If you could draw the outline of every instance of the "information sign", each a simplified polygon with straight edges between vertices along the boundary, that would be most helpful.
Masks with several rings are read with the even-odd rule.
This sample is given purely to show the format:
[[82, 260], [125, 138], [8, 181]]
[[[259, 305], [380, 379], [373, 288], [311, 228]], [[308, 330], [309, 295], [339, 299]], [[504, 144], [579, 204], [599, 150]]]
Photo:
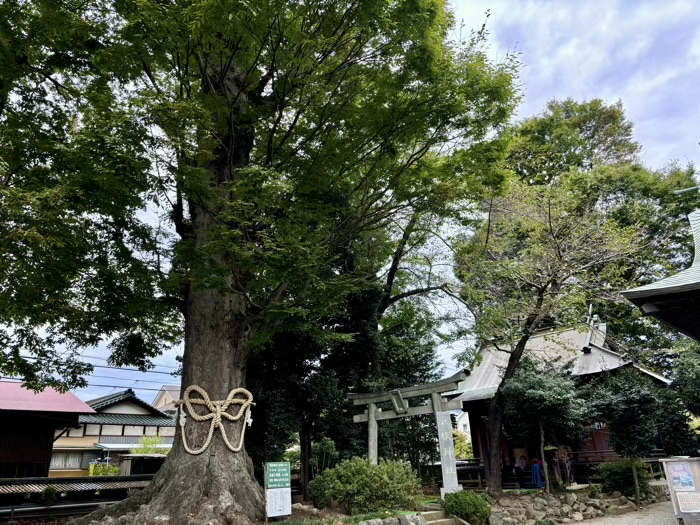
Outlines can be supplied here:
[[700, 485], [700, 458], [678, 457], [664, 458], [660, 460], [664, 468], [675, 516], [681, 524], [687, 519], [697, 520], [700, 516], [700, 493], [697, 489]]
[[286, 462], [271, 462], [266, 464], [265, 469], [266, 509], [268, 517], [285, 516], [291, 515], [291, 474], [290, 463]]

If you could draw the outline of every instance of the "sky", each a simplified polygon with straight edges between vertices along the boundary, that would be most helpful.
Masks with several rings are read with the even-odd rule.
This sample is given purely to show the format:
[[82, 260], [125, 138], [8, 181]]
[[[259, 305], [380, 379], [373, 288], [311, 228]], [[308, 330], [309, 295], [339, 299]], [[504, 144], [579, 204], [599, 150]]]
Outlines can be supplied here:
[[[700, 121], [700, 99], [697, 86], [700, 82], [700, 10], [694, 0], [518, 0], [498, 1], [476, 0], [451, 0], [457, 24], [463, 21], [465, 29], [475, 29], [485, 22], [490, 33], [488, 51], [493, 60], [502, 60], [508, 53], [518, 53], [522, 65], [520, 77], [523, 99], [516, 118], [524, 118], [540, 113], [548, 100], [571, 98], [579, 100], [601, 98], [611, 103], [621, 100], [626, 108], [628, 117], [635, 125], [635, 135], [643, 148], [643, 162], [652, 169], [659, 169], [673, 161], [700, 164], [700, 153], [698, 125]], [[119, 385], [114, 388], [92, 386], [77, 392], [82, 399], [89, 399], [132, 386], [140, 397], [150, 402], [161, 384], [178, 382], [169, 374], [174, 370], [176, 350], [156, 359], [158, 366], [148, 374], [99, 367], [89, 380], [91, 384]], [[446, 365], [445, 374], [452, 375], [458, 367], [452, 358], [454, 352], [464, 347], [463, 343], [441, 349], [440, 353]], [[84, 354], [98, 357], [86, 360], [105, 367], [106, 348], [90, 349]]]
[[524, 97], [517, 116], [521, 118], [540, 113], [548, 100], [572, 98], [579, 100], [599, 98], [611, 103], [622, 100], [628, 117], [635, 125], [635, 136], [643, 147], [643, 161], [650, 168], [659, 169], [671, 161], [700, 163], [700, 133], [697, 126], [700, 121], [700, 11], [696, 0], [506, 0], [451, 0], [457, 23], [464, 22], [466, 28], [477, 28], [485, 21], [489, 33], [489, 51], [492, 58], [501, 60], [508, 53], [519, 53], [522, 66], [520, 78]]

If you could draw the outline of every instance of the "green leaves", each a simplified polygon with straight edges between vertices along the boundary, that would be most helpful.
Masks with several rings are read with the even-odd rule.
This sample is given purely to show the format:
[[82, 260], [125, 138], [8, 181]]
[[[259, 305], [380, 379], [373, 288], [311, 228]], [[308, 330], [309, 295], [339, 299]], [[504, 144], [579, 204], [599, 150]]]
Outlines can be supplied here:
[[546, 443], [554, 445], [572, 445], [585, 440], [588, 434], [587, 425], [592, 414], [588, 401], [582, 396], [574, 380], [563, 371], [556, 368], [557, 364], [545, 363], [536, 363], [530, 360], [521, 362], [515, 376], [504, 384], [502, 391], [506, 399], [505, 420], [505, 433], [520, 443], [539, 443], [540, 422], [544, 428]]
[[565, 172], [572, 169], [589, 170], [602, 165], [615, 165], [636, 162], [640, 146], [632, 137], [633, 124], [626, 118], [621, 101], [609, 106], [599, 99], [582, 102], [567, 99], [563, 101], [551, 100], [542, 115], [526, 119], [514, 129], [515, 141], [510, 154], [510, 162], [518, 176], [529, 183], [542, 184], [554, 181]]
[[515, 180], [511, 180], [503, 196], [490, 199], [481, 205], [486, 217], [474, 234], [457, 249], [457, 275], [464, 284], [461, 294], [475, 316], [475, 332], [482, 340], [496, 338], [511, 346], [524, 334], [536, 329], [545, 318], [552, 317], [562, 324], [577, 323], [588, 302], [598, 294], [619, 286], [621, 281], [615, 270], [616, 264], [631, 257], [640, 244], [639, 229], [629, 225], [621, 225], [609, 219], [608, 214], [594, 205], [587, 205], [577, 189], [581, 177], [596, 177], [592, 174], [568, 174], [548, 186], [534, 186]]

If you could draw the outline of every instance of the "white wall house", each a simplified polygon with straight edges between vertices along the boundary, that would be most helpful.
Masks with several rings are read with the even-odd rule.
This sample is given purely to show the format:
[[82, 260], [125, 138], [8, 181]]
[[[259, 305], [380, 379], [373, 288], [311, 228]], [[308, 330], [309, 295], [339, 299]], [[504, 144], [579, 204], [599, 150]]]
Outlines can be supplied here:
[[88, 475], [90, 463], [101, 458], [110, 457], [110, 464], [117, 465], [121, 454], [125, 454], [138, 447], [139, 441], [143, 436], [160, 436], [163, 443], [159, 446], [164, 449], [171, 449], [175, 433], [175, 421], [173, 417], [160, 411], [137, 397], [130, 389], [86, 402], [96, 413], [79, 415], [80, 427], [57, 431], [53, 447], [49, 477], [75, 477]]

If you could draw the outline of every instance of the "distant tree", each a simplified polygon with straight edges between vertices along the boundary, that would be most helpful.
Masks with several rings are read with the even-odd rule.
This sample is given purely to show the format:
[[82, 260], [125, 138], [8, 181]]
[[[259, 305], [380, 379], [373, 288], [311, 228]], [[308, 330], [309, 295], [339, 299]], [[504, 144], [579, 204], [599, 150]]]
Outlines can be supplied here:
[[685, 337], [675, 348], [678, 356], [672, 369], [673, 387], [690, 411], [695, 415], [700, 415], [700, 344]]
[[163, 447], [165, 440], [160, 436], [144, 436], [138, 440], [138, 446], [130, 451], [132, 454], [168, 454], [171, 449], [167, 447]]
[[510, 150], [509, 163], [521, 179], [529, 183], [538, 184], [550, 182], [571, 169], [589, 170], [602, 165], [624, 164], [636, 161], [641, 146], [633, 139], [633, 124], [627, 119], [621, 102], [610, 105], [599, 99], [581, 102], [570, 99], [561, 101], [555, 100], [548, 102], [543, 113], [523, 120], [513, 130], [514, 140]]
[[467, 435], [460, 431], [455, 429], [453, 433], [455, 452], [456, 459], [466, 459], [473, 458], [473, 448], [471, 443], [469, 440]]
[[[649, 456], [656, 447], [658, 432], [658, 421], [661, 405], [657, 389], [634, 370], [627, 370], [613, 376], [605, 378], [600, 382], [592, 386], [590, 400], [600, 416], [605, 418], [612, 448], [621, 456], [635, 460]], [[635, 486], [636, 505], [640, 505], [640, 496], [637, 478], [636, 462], [632, 461], [632, 469]]]
[[687, 406], [676, 390], [672, 388], [663, 388], [658, 391], [659, 405], [659, 415], [657, 419], [658, 430], [661, 440], [662, 447], [667, 455], [696, 455], [700, 448], [700, 442], [698, 434], [692, 427], [692, 418]]
[[[637, 165], [640, 146], [633, 138], [633, 124], [627, 119], [622, 103], [608, 104], [601, 100], [579, 101], [568, 99], [550, 101], [541, 114], [524, 120], [513, 127], [508, 164], [521, 179], [531, 184], [552, 184], [565, 172], [582, 172], [579, 182], [581, 192], [589, 195], [589, 205], [614, 210], [610, 217], [621, 225], [644, 224], [648, 240], [637, 253], [635, 263], [626, 265], [621, 270], [629, 283], [647, 284], [686, 267], [690, 262], [693, 244], [686, 218], [687, 214], [700, 205], [700, 196], [696, 193], [677, 197], [669, 190], [695, 186], [695, 168], [672, 164], [660, 171], [650, 171]], [[673, 364], [666, 350], [682, 336], [652, 318], [643, 318], [636, 307], [617, 297], [607, 297], [596, 302], [595, 309], [608, 322], [610, 333], [617, 334], [617, 349], [660, 370]], [[584, 173], [594, 169], [597, 176], [589, 177]]]

